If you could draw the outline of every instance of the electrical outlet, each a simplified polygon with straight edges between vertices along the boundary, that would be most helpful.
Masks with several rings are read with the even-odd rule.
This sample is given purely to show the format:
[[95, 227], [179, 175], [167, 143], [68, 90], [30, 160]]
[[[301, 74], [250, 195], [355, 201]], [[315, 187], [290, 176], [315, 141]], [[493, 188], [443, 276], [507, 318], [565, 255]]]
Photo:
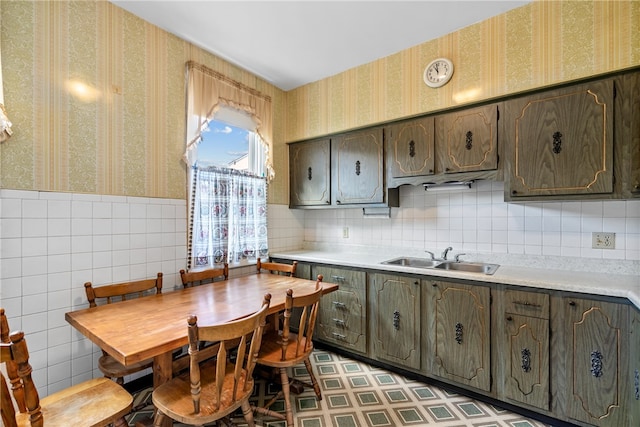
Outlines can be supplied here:
[[342, 237], [345, 238], [349, 238], [349, 228], [347, 227], [343, 227]]
[[615, 233], [599, 232], [593, 232], [592, 235], [592, 248], [597, 249], [615, 249]]

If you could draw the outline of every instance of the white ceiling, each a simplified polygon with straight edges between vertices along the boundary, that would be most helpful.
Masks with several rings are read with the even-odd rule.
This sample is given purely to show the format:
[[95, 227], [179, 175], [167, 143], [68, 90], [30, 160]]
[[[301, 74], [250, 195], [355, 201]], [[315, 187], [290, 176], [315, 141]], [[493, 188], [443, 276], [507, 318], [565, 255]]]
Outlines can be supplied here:
[[334, 75], [351, 68], [376, 60], [449, 33], [531, 2], [533, 0], [407, 1], [313, 1], [309, 0], [287, 1], [217, 1], [110, 0], [116, 5], [163, 29], [208, 51], [260, 77], [285, 91]]

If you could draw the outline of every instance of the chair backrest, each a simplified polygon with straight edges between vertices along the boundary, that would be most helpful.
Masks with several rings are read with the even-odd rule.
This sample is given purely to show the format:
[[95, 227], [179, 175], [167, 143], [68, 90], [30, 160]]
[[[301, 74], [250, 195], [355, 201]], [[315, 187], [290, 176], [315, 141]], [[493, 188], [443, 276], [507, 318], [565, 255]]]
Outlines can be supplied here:
[[[13, 395], [18, 406], [19, 412], [30, 414], [30, 427], [43, 427], [43, 419], [38, 392], [31, 376], [32, 368], [29, 362], [29, 354], [23, 332], [19, 331], [10, 334], [10, 342], [0, 342], [0, 359], [7, 369], [7, 374], [12, 385], [19, 385], [18, 389], [13, 388]], [[0, 373], [0, 410], [4, 426], [12, 427], [17, 425], [15, 408], [8, 389], [4, 375]], [[15, 372], [10, 368], [11, 364], [16, 367]], [[1, 316], [4, 317], [4, 309]]]
[[258, 257], [256, 267], [257, 265], [257, 273], [259, 274], [264, 270], [269, 272], [272, 274], [282, 274], [290, 276], [295, 276], [295, 274], [298, 262], [294, 260], [292, 264], [288, 264], [271, 262], [262, 262]]
[[[231, 400], [235, 402], [253, 386], [252, 376], [262, 339], [262, 332], [266, 322], [267, 311], [270, 305], [271, 295], [265, 294], [261, 308], [253, 314], [238, 320], [210, 326], [198, 326], [195, 314], [188, 318], [188, 327], [191, 391], [195, 413], [199, 413], [201, 402], [200, 388], [201, 369], [216, 369], [215, 375], [216, 381], [213, 402], [204, 402], [205, 405], [214, 405], [216, 410], [220, 408], [221, 395], [230, 393]], [[217, 357], [215, 365], [206, 363], [200, 366], [199, 347], [201, 341], [217, 343], [218, 347]], [[231, 387], [223, 381], [228, 374], [232, 374], [233, 379]], [[234, 368], [231, 372], [228, 368], [229, 364], [233, 364]], [[238, 351], [233, 351], [236, 347]]]
[[[322, 285], [323, 275], [318, 275], [315, 287], [315, 291], [311, 294], [295, 297], [292, 289], [288, 289], [286, 293], [285, 308], [283, 315], [284, 319], [281, 334], [282, 351], [281, 360], [287, 360], [288, 348], [295, 345], [293, 354], [297, 357], [312, 350], [312, 339], [319, 308], [320, 299], [323, 293], [323, 287]], [[297, 321], [292, 322], [292, 314], [295, 308], [302, 311]], [[290, 330], [296, 327], [297, 333], [294, 340], [290, 339]], [[298, 323], [295, 326], [291, 323]]]
[[155, 293], [160, 294], [162, 290], [162, 281], [163, 273], [158, 273], [156, 279], [148, 279], [94, 287], [90, 281], [84, 284], [87, 297], [91, 308], [98, 305], [96, 300], [99, 299], [108, 303], [126, 300], [130, 298], [134, 298], [144, 296], [152, 293], [151, 290], [155, 288]]
[[226, 280], [228, 279], [229, 273], [228, 263], [224, 263], [224, 267], [220, 268], [210, 269], [193, 272], [186, 272], [184, 269], [180, 270], [180, 274], [183, 286], [185, 288], [213, 282], [217, 279]]
[[[24, 397], [24, 391], [21, 380], [19, 378], [17, 370], [17, 365], [12, 360], [7, 360], [5, 367], [11, 383], [11, 388], [20, 412], [25, 413], [26, 409]], [[10, 330], [4, 308], [0, 308], [0, 342], [6, 344], [10, 344]]]

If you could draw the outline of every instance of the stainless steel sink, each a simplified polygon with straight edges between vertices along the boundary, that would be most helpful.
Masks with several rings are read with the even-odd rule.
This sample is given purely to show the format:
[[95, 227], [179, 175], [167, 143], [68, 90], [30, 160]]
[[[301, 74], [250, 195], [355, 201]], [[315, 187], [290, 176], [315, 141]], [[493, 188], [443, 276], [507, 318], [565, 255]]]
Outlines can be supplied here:
[[432, 268], [438, 265], [442, 261], [432, 260], [427, 258], [407, 257], [401, 257], [393, 259], [382, 262], [382, 264], [402, 266], [408, 267], [421, 268]]
[[440, 269], [447, 270], [467, 272], [476, 273], [481, 273], [491, 275], [495, 273], [499, 266], [498, 264], [478, 263], [469, 262], [465, 262], [445, 261], [447, 262], [442, 262], [435, 266], [436, 269]]

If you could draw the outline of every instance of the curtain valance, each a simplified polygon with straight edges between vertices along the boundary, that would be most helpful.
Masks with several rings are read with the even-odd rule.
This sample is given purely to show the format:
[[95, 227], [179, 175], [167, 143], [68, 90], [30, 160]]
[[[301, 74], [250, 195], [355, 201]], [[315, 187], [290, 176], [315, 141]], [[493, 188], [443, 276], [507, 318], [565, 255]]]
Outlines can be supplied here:
[[256, 90], [195, 62], [191, 61], [186, 63], [187, 73], [187, 135], [185, 160], [190, 166], [195, 162], [197, 145], [201, 138], [201, 134], [220, 106], [225, 105], [245, 112], [251, 116], [256, 125], [255, 131], [260, 137], [265, 145], [267, 178], [271, 180], [274, 176], [271, 157], [272, 149], [272, 113], [271, 98]]

